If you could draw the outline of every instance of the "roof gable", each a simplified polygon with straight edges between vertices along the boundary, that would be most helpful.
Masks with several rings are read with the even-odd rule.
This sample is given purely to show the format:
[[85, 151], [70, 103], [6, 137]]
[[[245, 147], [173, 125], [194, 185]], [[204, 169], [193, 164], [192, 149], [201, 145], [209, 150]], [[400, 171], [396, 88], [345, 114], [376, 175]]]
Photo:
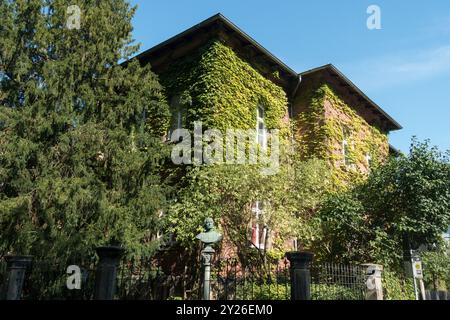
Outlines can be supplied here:
[[172, 61], [188, 54], [205, 44], [214, 37], [218, 37], [223, 40], [229, 45], [249, 63], [266, 77], [285, 88], [287, 92], [292, 91], [292, 83], [296, 83], [299, 78], [298, 74], [234, 24], [221, 14], [217, 14], [173, 37], [148, 50], [141, 53], [136, 58], [143, 63], [150, 62], [153, 69], [157, 72], [162, 69]]
[[[403, 129], [401, 128], [403, 127], [388, 114], [377, 104], [372, 100], [350, 80], [339, 70], [333, 64], [328, 64], [299, 74], [304, 79], [305, 79], [319, 75], [326, 75], [331, 79], [330, 84], [339, 90], [348, 97], [352, 97], [356, 103], [351, 103], [350, 105], [365, 118], [369, 124], [376, 125], [386, 132]], [[367, 117], [367, 110], [370, 110], [371, 117]]]
[[162, 71], [175, 60], [188, 55], [205, 44], [213, 38], [218, 37], [224, 40], [239, 54], [265, 77], [284, 88], [289, 97], [293, 98], [299, 87], [301, 79], [310, 77], [320, 74], [326, 74], [330, 76], [334, 85], [344, 89], [347, 94], [356, 98], [358, 107], [370, 110], [371, 118], [367, 118], [367, 112], [360, 112], [370, 124], [375, 124], [387, 132], [402, 129], [400, 125], [380, 107], [374, 102], [341, 72], [331, 64], [320, 67], [298, 74], [271, 53], [220, 13], [219, 13], [175, 36], [136, 56], [141, 63], [150, 63], [157, 74]]

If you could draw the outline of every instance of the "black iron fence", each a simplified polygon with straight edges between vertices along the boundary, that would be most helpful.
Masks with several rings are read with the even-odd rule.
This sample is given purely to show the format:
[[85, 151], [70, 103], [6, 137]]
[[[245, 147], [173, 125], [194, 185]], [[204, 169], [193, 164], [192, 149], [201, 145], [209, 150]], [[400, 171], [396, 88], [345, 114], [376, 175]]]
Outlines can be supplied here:
[[426, 300], [436, 300], [449, 301], [450, 299], [450, 290], [449, 292], [445, 291], [434, 291], [426, 290], [425, 295], [426, 293]]
[[[220, 260], [215, 262], [212, 267], [210, 286], [211, 298], [215, 300], [286, 300], [290, 298], [289, 266], [287, 260], [270, 263], [245, 265], [233, 259], [234, 260]], [[166, 274], [151, 261], [140, 260], [138, 261], [122, 261], [120, 268], [116, 295], [118, 299], [149, 300], [181, 299], [188, 300], [199, 300], [202, 296], [201, 270], [193, 274], [187, 271], [177, 275]]]
[[122, 300], [158, 300], [177, 299], [190, 300], [198, 298], [195, 288], [197, 283], [187, 271], [180, 274], [167, 274], [163, 272], [161, 268], [150, 259], [128, 260], [124, 259], [119, 266], [116, 295], [116, 298]]
[[[96, 265], [96, 261], [87, 262], [76, 260], [61, 262], [57, 261], [53, 262], [46, 262], [38, 261], [32, 263], [25, 279], [22, 294], [22, 299], [27, 300], [93, 300]], [[79, 282], [77, 285], [78, 279], [74, 278], [74, 270], [69, 268], [71, 265], [80, 271]]]
[[278, 261], [261, 263], [257, 264], [242, 264], [236, 260], [218, 261], [214, 266], [211, 283], [211, 295], [213, 299], [218, 300], [286, 300], [290, 299], [290, 285], [289, 262], [285, 259]]
[[[292, 290], [296, 285], [291, 277], [292, 273], [290, 262], [286, 259], [274, 262], [248, 263], [243, 263], [235, 259], [229, 260], [221, 259], [213, 263], [212, 268], [210, 285], [211, 299], [218, 300], [289, 300], [292, 296]], [[117, 265], [116, 281], [111, 283], [112, 298], [122, 300], [165, 300], [169, 299], [186, 300], [198, 300], [202, 298], [202, 272], [199, 264], [178, 274], [165, 274], [153, 259], [130, 260], [122, 259]], [[74, 259], [70, 261], [58, 262], [33, 262], [27, 270], [20, 299], [35, 300], [86, 300], [99, 299], [97, 280], [101, 263], [96, 259]], [[312, 264], [308, 269], [310, 276], [304, 283], [308, 284], [309, 291], [307, 295], [313, 300], [364, 300], [366, 291], [366, 267], [354, 265], [328, 264]], [[0, 279], [3, 290], [7, 285], [7, 269], [4, 261], [0, 261]], [[77, 287], [70, 271], [75, 269], [81, 272], [80, 282]]]
[[5, 298], [6, 285], [7, 277], [7, 264], [5, 260], [4, 259], [0, 259], [0, 298], [3, 299]]

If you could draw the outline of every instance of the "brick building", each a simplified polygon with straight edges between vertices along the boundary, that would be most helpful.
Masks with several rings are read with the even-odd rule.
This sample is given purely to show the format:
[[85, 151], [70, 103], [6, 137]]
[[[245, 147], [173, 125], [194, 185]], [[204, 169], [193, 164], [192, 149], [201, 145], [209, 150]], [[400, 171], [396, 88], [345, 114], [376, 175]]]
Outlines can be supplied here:
[[[189, 127], [195, 120], [224, 129], [228, 126], [243, 128], [255, 128], [284, 129], [288, 123], [293, 122], [291, 135], [296, 143], [298, 152], [306, 158], [315, 157], [327, 160], [334, 169], [334, 177], [336, 184], [359, 178], [368, 172], [373, 161], [382, 161], [395, 151], [388, 142], [389, 132], [401, 129], [400, 125], [335, 67], [330, 64], [299, 73], [290, 68], [222, 15], [218, 14], [138, 55], [137, 59], [143, 64], [150, 63], [154, 72], [159, 75], [162, 83], [167, 89], [168, 100], [171, 104], [173, 115], [172, 128]], [[264, 248], [264, 227], [253, 223], [250, 239], [256, 247]], [[254, 210], [256, 216], [262, 213], [257, 203]]]

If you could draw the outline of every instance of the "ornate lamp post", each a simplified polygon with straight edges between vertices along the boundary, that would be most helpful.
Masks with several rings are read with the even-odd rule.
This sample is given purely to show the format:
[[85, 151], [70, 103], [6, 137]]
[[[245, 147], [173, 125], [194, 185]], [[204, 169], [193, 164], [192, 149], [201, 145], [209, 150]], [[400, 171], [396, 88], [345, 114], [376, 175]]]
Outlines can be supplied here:
[[202, 242], [204, 246], [204, 248], [201, 253], [204, 272], [203, 285], [203, 300], [210, 300], [210, 286], [211, 266], [211, 262], [215, 251], [212, 247], [212, 245], [222, 240], [222, 235], [216, 231], [214, 226], [214, 222], [212, 218], [206, 218], [204, 224], [205, 232], [199, 234], [195, 237]]

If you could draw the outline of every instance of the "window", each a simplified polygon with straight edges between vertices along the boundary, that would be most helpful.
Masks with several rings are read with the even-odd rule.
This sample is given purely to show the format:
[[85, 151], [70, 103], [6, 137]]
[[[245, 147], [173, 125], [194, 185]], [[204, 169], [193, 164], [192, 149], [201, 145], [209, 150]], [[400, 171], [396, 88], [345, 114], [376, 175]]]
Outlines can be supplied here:
[[252, 210], [253, 214], [251, 238], [252, 246], [262, 250], [265, 249], [265, 246], [268, 235], [268, 230], [267, 226], [263, 223], [263, 206], [262, 202], [258, 201], [254, 204]]
[[257, 129], [256, 140], [259, 145], [263, 150], [267, 148], [267, 130], [265, 124], [265, 112], [263, 107], [259, 106], [257, 109]]
[[176, 129], [181, 129], [183, 124], [182, 121], [182, 115], [181, 110], [177, 110], [176, 113]]
[[349, 140], [350, 136], [350, 130], [347, 128], [345, 127], [342, 129], [343, 131], [342, 150], [344, 165], [347, 166], [351, 165], [350, 152], [350, 144]]
[[173, 97], [170, 106], [173, 111], [172, 122], [172, 131], [178, 129], [182, 129], [183, 127], [183, 108], [180, 101], [180, 96], [175, 96], [177, 97]]
[[298, 239], [296, 238], [292, 240], [293, 242], [293, 250], [296, 251], [300, 251], [298, 250], [299, 248], [298, 243]]
[[172, 133], [172, 132], [176, 130], [177, 129], [182, 129], [184, 124], [183, 121], [183, 108], [180, 101], [180, 96], [176, 96], [171, 99], [171, 101], [170, 105], [172, 112], [172, 119], [171, 126], [169, 134], [169, 139]]
[[366, 154], [365, 158], [368, 170], [370, 171], [372, 164], [372, 158], [370, 154]]

